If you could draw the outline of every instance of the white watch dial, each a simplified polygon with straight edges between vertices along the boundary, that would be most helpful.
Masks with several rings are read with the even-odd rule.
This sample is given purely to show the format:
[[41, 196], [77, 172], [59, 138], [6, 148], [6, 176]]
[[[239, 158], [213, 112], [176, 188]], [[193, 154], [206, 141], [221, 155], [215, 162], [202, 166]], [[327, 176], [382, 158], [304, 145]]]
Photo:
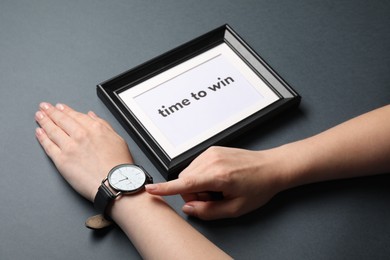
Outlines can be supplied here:
[[112, 170], [108, 176], [108, 180], [111, 186], [116, 189], [121, 191], [128, 192], [136, 191], [144, 185], [146, 181], [146, 176], [143, 170], [137, 166], [133, 165], [122, 165]]

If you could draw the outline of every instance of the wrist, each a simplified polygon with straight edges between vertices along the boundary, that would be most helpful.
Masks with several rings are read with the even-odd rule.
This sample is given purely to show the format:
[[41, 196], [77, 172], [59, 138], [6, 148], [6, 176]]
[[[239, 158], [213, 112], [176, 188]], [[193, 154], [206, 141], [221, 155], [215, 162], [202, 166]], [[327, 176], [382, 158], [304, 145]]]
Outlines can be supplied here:
[[273, 155], [273, 160], [272, 164], [279, 168], [276, 174], [281, 190], [285, 190], [291, 188], [306, 184], [311, 182], [310, 170], [311, 160], [311, 153], [309, 149], [307, 149], [302, 141], [297, 142], [289, 143], [270, 150]]
[[238, 182], [242, 184], [243, 192], [245, 194], [249, 194], [258, 198], [257, 202], [260, 206], [268, 202], [268, 200], [278, 193], [286, 189], [289, 185], [289, 168], [286, 162], [283, 149], [275, 148], [273, 149], [256, 151], [252, 152], [252, 158], [244, 164], [249, 173], [248, 178], [245, 178]]
[[138, 225], [148, 225], [143, 221], [147, 221], [147, 216], [159, 212], [164, 209], [167, 205], [163, 198], [159, 196], [151, 195], [144, 191], [138, 193], [131, 196], [124, 196], [114, 202], [108, 210], [107, 213], [115, 222], [121, 229], [135, 231]]

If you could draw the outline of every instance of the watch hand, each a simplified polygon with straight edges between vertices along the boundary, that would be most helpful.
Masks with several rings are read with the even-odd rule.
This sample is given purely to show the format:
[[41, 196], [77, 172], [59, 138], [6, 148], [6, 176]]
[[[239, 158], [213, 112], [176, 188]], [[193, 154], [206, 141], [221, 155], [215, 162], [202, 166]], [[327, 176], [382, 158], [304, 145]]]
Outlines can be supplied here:
[[127, 176], [126, 178], [120, 180], [113, 184], [116, 184], [125, 180], [128, 180]]

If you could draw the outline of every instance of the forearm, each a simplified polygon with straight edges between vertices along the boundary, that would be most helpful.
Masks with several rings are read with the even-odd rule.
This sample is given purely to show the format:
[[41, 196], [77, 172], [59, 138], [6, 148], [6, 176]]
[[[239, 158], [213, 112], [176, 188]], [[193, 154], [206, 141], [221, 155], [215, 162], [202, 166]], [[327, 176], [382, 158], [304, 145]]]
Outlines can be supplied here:
[[319, 134], [315, 136], [274, 149], [274, 153], [278, 154], [280, 160], [284, 161], [285, 174], [282, 178], [284, 179], [285, 188], [287, 188], [309, 183], [333, 179], [347, 178], [373, 174], [390, 172], [390, 106], [386, 106], [355, 118]]
[[160, 196], [153, 196], [144, 192], [133, 196], [125, 196], [116, 201], [113, 206], [111, 212], [113, 218], [130, 239], [133, 243], [144, 259], [232, 259], [191, 226], [175, 212], [169, 206]]

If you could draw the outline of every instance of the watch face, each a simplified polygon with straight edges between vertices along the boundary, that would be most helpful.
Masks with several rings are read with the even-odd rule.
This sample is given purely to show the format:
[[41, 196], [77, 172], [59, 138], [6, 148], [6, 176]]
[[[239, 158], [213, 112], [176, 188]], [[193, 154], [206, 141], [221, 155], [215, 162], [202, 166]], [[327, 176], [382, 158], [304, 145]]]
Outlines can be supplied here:
[[139, 167], [135, 165], [121, 165], [116, 167], [109, 173], [108, 180], [110, 184], [114, 189], [125, 192], [134, 192], [139, 190], [145, 184], [146, 180], [146, 176], [143, 170]]

